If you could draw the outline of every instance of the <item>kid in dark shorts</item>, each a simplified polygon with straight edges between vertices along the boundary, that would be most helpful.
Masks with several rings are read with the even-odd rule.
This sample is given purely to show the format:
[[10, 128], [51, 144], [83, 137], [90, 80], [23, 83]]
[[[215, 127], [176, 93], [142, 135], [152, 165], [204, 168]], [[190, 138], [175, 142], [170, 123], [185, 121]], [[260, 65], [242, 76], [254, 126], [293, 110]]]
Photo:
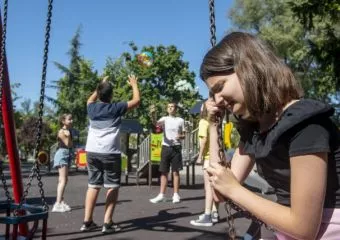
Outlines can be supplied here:
[[102, 233], [111, 233], [119, 230], [119, 226], [113, 223], [113, 214], [118, 196], [118, 191], [120, 186], [121, 166], [120, 133], [121, 118], [126, 112], [138, 106], [140, 101], [139, 91], [136, 77], [130, 74], [128, 82], [132, 89], [133, 93], [132, 99], [127, 102], [111, 102], [113, 87], [106, 76], [98, 85], [96, 90], [89, 98], [87, 102], [87, 107], [90, 123], [86, 146], [88, 174], [88, 188], [85, 203], [85, 211], [84, 222], [80, 229], [82, 231], [90, 231], [96, 229], [97, 225], [93, 221], [93, 212], [99, 192], [102, 186], [107, 189], [104, 218], [104, 223], [102, 229]]

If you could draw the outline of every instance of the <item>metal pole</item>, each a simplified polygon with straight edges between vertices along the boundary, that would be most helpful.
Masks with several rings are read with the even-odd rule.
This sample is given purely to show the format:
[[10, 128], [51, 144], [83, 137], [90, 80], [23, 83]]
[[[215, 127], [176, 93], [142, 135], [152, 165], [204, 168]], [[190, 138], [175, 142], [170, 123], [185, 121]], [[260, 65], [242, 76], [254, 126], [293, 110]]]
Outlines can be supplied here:
[[[10, 85], [6, 56], [5, 55], [4, 64], [4, 72], [2, 94], [2, 114], [4, 129], [5, 140], [6, 144], [7, 152], [9, 159], [9, 163], [12, 182], [13, 194], [15, 202], [19, 203], [23, 194], [23, 185], [21, 171], [21, 166], [19, 157], [17, 144], [16, 137], [14, 117]], [[26, 236], [27, 232], [27, 226], [20, 223], [20, 234]], [[2, 42], [2, 30], [3, 32], [2, 21], [0, 17], [0, 39]]]
[[3, 85], [2, 111], [5, 138], [8, 156], [12, 182], [14, 199], [16, 203], [20, 202], [23, 192], [23, 187], [21, 171], [21, 165], [19, 157], [16, 139], [15, 126], [14, 118], [13, 113], [13, 108], [11, 98], [10, 86], [7, 69], [7, 64], [6, 67]]

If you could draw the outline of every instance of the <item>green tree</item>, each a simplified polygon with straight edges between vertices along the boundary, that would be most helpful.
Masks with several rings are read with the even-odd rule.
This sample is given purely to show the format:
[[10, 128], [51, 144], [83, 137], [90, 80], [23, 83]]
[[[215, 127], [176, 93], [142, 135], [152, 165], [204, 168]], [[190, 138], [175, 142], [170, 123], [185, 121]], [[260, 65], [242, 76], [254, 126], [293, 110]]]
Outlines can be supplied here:
[[[32, 108], [31, 99], [24, 99], [24, 101], [20, 103], [21, 108], [19, 109], [14, 109], [14, 119], [17, 132], [18, 132], [18, 128], [19, 130], [25, 118], [32, 116], [33, 111]], [[19, 145], [20, 147], [20, 143], [18, 140]]]
[[[26, 99], [20, 104], [21, 108], [14, 112], [14, 116], [16, 123], [16, 130], [19, 149], [20, 149], [24, 152], [27, 157], [29, 154], [33, 154], [34, 146], [37, 134], [36, 124], [38, 119], [39, 101], [32, 103], [31, 99]], [[56, 140], [56, 130], [54, 126], [55, 125], [53, 121], [55, 114], [54, 110], [45, 104], [44, 108], [43, 123], [42, 130], [43, 132], [41, 140], [42, 144], [41, 148], [48, 151], [50, 147]]]
[[19, 97], [16, 91], [16, 89], [17, 89], [22, 85], [19, 83], [14, 83], [12, 84], [11, 85], [11, 92], [12, 100], [14, 108], [15, 108], [15, 102], [21, 98], [20, 95]]
[[114, 88], [113, 100], [130, 100], [132, 92], [129, 85], [126, 82], [128, 74], [134, 73], [139, 79], [139, 86], [142, 100], [140, 107], [127, 114], [126, 118], [131, 118], [138, 119], [144, 127], [149, 127], [150, 121], [149, 108], [153, 103], [160, 110], [158, 115], [165, 114], [165, 109], [167, 101], [174, 101], [178, 103], [179, 107], [179, 114], [185, 118], [189, 117], [188, 110], [193, 106], [197, 99], [201, 99], [201, 97], [196, 89], [195, 82], [195, 74], [189, 71], [189, 63], [183, 60], [183, 52], [179, 51], [175, 46], [162, 46], [164, 45], [142, 47], [140, 52], [150, 52], [153, 56], [153, 64], [149, 67], [141, 65], [138, 61], [138, 48], [132, 41], [130, 44], [131, 52], [125, 52], [117, 59], [108, 58], [104, 70], [104, 75], [112, 76]]
[[[23, 120], [21, 127], [17, 130], [17, 136], [20, 148], [23, 150], [26, 156], [33, 153], [35, 147], [36, 129], [36, 124], [38, 120], [38, 118], [34, 116], [29, 116]], [[48, 124], [44, 121], [43, 120], [41, 140], [42, 138], [41, 144], [41, 149], [49, 149], [50, 146], [52, 142], [55, 142], [55, 136], [53, 140], [52, 137], [53, 139], [52, 131]]]
[[[263, 39], [271, 43], [277, 54], [282, 57], [287, 64], [291, 67], [295, 74], [301, 81], [307, 97], [322, 99], [327, 100], [330, 94], [335, 93], [335, 86], [330, 75], [330, 69], [325, 69], [313, 54], [313, 46], [310, 41], [322, 41], [323, 37], [312, 33], [296, 20], [294, 13], [291, 8], [289, 0], [236, 0], [234, 5], [229, 14], [229, 16], [236, 28], [254, 33], [258, 35]], [[320, 22], [315, 31], [318, 31], [323, 23]]]
[[318, 1], [310, 0], [295, 0], [289, 2], [293, 12], [295, 13], [298, 19], [308, 31], [310, 35], [308, 38], [311, 49], [311, 55], [313, 55], [323, 71], [329, 73], [328, 78], [335, 86], [337, 91], [339, 91], [340, 85], [340, 63], [339, 59], [340, 53], [340, 2], [335, 0], [322, 0]]
[[33, 114], [32, 103], [31, 99], [26, 99], [22, 102], [21, 103], [21, 111], [24, 116], [28, 116], [27, 117], [32, 115]]
[[[71, 41], [71, 47], [67, 54], [70, 56], [70, 63], [68, 67], [56, 62], [55, 63], [56, 67], [65, 75], [60, 79], [54, 82], [50, 87], [57, 89], [57, 95], [56, 99], [49, 97], [48, 98], [56, 107], [56, 112], [59, 117], [62, 113], [70, 113], [73, 115], [74, 127], [83, 132], [82, 136], [85, 137], [85, 132], [83, 131], [87, 125], [87, 121], [86, 114], [87, 116], [86, 101], [90, 93], [95, 87], [98, 82], [97, 72], [93, 70], [92, 62], [84, 59], [80, 54], [80, 49], [81, 45], [80, 38], [81, 29], [79, 27]], [[54, 119], [56, 125], [58, 117]]]

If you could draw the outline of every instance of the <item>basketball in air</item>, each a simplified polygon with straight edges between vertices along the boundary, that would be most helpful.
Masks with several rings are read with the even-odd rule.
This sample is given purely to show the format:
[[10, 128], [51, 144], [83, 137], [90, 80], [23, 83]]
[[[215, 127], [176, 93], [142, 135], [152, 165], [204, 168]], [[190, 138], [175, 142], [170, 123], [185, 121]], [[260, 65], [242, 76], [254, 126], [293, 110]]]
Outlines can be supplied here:
[[153, 56], [151, 52], [149, 52], [145, 51], [145, 52], [140, 53], [137, 57], [138, 62], [143, 66], [148, 67], [150, 67], [153, 63]]

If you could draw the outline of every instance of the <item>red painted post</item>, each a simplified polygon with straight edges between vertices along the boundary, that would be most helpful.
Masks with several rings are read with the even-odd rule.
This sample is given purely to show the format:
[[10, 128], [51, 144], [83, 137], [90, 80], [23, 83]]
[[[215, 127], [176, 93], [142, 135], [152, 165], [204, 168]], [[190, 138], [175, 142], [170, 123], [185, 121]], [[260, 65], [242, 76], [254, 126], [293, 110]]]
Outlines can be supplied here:
[[[9, 162], [12, 184], [13, 194], [15, 202], [19, 203], [23, 194], [23, 187], [21, 171], [21, 166], [18, 151], [16, 137], [14, 117], [13, 112], [13, 108], [11, 94], [10, 84], [8, 72], [7, 60], [5, 56], [4, 63], [3, 92], [2, 99], [2, 115], [4, 128], [4, 132], [7, 151]], [[20, 234], [26, 237], [27, 233], [27, 225], [20, 224]], [[2, 40], [2, 20], [0, 16], [0, 43]], [[1, 47], [0, 49], [0, 55], [1, 53]]]
[[7, 70], [5, 70], [6, 74], [5, 72], [3, 83], [2, 113], [4, 128], [5, 138], [10, 167], [11, 175], [13, 190], [14, 199], [16, 203], [20, 202], [23, 192], [23, 186], [21, 172], [21, 166], [17, 146], [16, 140], [15, 125], [14, 120], [12, 103], [11, 98], [10, 87]]

